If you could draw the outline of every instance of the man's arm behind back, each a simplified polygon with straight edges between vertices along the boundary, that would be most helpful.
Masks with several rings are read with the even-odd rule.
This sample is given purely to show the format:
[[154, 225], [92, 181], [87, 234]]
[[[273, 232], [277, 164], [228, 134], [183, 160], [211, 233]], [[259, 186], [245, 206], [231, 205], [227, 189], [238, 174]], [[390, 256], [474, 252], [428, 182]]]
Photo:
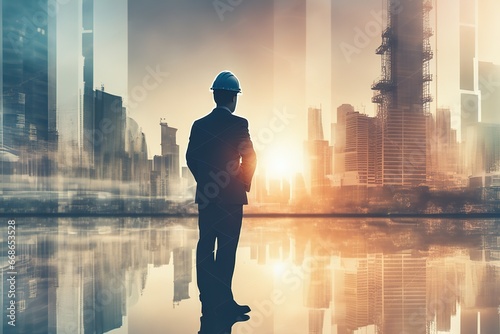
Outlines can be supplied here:
[[250, 138], [248, 127], [248, 121], [245, 119], [243, 119], [243, 127], [242, 134], [238, 148], [239, 153], [241, 157], [241, 179], [245, 185], [245, 189], [247, 192], [250, 191], [252, 178], [254, 174], [256, 167], [257, 160], [255, 151], [253, 147], [253, 144]]

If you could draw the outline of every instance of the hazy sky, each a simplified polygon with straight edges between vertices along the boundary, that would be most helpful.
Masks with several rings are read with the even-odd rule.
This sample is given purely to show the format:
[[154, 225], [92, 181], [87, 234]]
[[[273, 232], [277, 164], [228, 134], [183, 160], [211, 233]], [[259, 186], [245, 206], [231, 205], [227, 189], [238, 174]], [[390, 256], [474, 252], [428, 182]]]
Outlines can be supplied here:
[[[374, 116], [375, 107], [370, 100], [373, 93], [369, 87], [380, 74], [380, 57], [373, 51], [380, 43], [382, 1], [378, 0], [224, 0], [216, 1], [172, 0], [129, 0], [128, 13], [128, 34], [124, 26], [126, 13], [125, 0], [96, 0], [96, 36], [104, 30], [106, 38], [96, 39], [96, 60], [99, 49], [103, 56], [96, 63], [96, 87], [103, 83], [109, 93], [123, 95], [124, 74], [128, 73], [128, 112], [139, 124], [146, 134], [150, 156], [160, 153], [160, 118], [165, 118], [170, 125], [179, 129], [177, 137], [181, 156], [185, 154], [191, 123], [211, 111], [213, 103], [209, 88], [216, 74], [221, 70], [230, 69], [240, 78], [243, 90], [236, 113], [249, 119], [251, 135], [265, 155], [269, 152], [290, 151], [294, 146], [297, 158], [302, 154], [302, 143], [306, 136], [306, 122], [307, 106], [323, 107], [325, 139], [329, 139], [333, 111], [342, 103], [351, 103], [360, 111]], [[439, 66], [437, 87], [439, 92], [438, 105], [452, 108], [454, 128], [459, 128], [458, 53], [458, 0], [438, 0], [438, 49], [434, 36], [431, 41]], [[496, 0], [480, 0], [479, 59], [500, 64], [500, 48], [493, 43], [500, 28], [497, 18], [500, 8], [500, 2]], [[284, 113], [291, 116], [284, 121], [285, 126], [269, 130], [274, 119]], [[435, 9], [431, 13], [431, 23], [435, 30]], [[431, 71], [436, 79], [435, 59], [431, 64]], [[128, 54], [124, 53], [123, 47], [128, 41]], [[432, 84], [433, 96], [436, 90], [436, 80]], [[128, 61], [128, 69], [122, 65]]]

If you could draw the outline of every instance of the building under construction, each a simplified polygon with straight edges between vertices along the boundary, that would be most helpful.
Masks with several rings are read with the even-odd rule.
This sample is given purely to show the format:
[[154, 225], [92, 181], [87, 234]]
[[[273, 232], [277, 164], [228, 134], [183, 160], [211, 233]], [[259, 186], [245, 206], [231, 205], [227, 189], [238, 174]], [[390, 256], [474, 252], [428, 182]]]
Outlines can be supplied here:
[[375, 92], [372, 101], [378, 104], [376, 140], [377, 144], [375, 160], [375, 184], [401, 186], [416, 186], [426, 183], [426, 118], [429, 114], [431, 98], [429, 85], [432, 77], [429, 71], [429, 61], [433, 55], [429, 41], [432, 31], [429, 25], [429, 12], [432, 8], [431, 0], [385, 0], [387, 25], [382, 34], [382, 42], [375, 52], [381, 56], [381, 77], [373, 83], [372, 88]]

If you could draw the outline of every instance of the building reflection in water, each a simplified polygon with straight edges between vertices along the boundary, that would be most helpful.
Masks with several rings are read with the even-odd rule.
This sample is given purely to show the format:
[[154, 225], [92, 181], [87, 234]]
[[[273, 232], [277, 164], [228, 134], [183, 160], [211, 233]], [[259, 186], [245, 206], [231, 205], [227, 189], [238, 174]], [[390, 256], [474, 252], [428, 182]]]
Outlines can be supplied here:
[[[267, 229], [251, 229], [252, 236], [243, 237], [242, 244], [250, 248], [251, 257], [262, 265], [268, 265], [277, 259], [270, 256], [281, 246], [283, 256], [277, 260], [288, 263], [290, 269], [282, 271], [281, 277], [274, 279], [275, 285], [274, 290], [286, 290], [287, 284], [292, 291], [298, 278], [303, 286], [303, 313], [308, 315], [298, 328], [295, 320], [289, 317], [290, 327], [298, 333], [449, 333], [500, 333], [500, 225], [494, 221], [473, 222], [432, 220], [424, 222], [397, 222], [380, 220], [363, 222], [347, 220], [329, 224], [324, 220], [302, 222], [290, 220], [283, 223], [284, 230], [278, 232], [275, 223], [271, 232]], [[279, 317], [280, 322], [268, 321], [265, 328], [259, 324], [253, 325], [251, 319], [240, 332], [281, 333], [285, 316], [278, 316], [282, 302], [276, 303], [274, 316]], [[284, 250], [293, 245], [290, 258]]]
[[[263, 219], [247, 219], [240, 243], [234, 290], [237, 296], [252, 306], [251, 320], [234, 326], [233, 333], [439, 333], [500, 333], [500, 224], [495, 221], [470, 221], [432, 220], [423, 222], [379, 220], [275, 219], [272, 224]], [[179, 322], [187, 322], [184, 305], [189, 305], [189, 320], [199, 318], [200, 310], [197, 301], [196, 284], [193, 280], [194, 252], [197, 240], [196, 219], [97, 219], [92, 222], [82, 219], [60, 219], [56, 220], [23, 218], [17, 235], [16, 322], [15, 332], [7, 323], [6, 310], [8, 292], [6, 258], [2, 270], [2, 329], [7, 333], [128, 333], [129, 312], [148, 289], [154, 289], [147, 282], [153, 268], [169, 268], [172, 276], [163, 280], [172, 293], [171, 308], [165, 307], [165, 314], [175, 315]], [[170, 323], [169, 332], [177, 333], [175, 323]], [[2, 254], [6, 254], [6, 243], [2, 242]], [[199, 326], [193, 321], [193, 333]], [[157, 333], [166, 329], [158, 327]], [[186, 303], [191, 298], [196, 302]]]

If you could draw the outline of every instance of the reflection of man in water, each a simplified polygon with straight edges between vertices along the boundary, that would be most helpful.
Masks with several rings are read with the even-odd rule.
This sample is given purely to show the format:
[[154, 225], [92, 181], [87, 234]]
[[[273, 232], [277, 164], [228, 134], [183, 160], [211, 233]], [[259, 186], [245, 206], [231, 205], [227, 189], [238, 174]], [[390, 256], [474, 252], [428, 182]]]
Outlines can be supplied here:
[[236, 252], [242, 223], [243, 205], [248, 203], [247, 196], [256, 165], [256, 155], [250, 138], [246, 119], [233, 115], [237, 102], [237, 94], [241, 91], [238, 79], [230, 72], [224, 71], [217, 76], [212, 86], [216, 108], [208, 115], [195, 121], [192, 127], [186, 156], [188, 165], [197, 182], [197, 188], [195, 201], [198, 205], [199, 213], [199, 240], [196, 253], [197, 278], [203, 315], [213, 311], [218, 314], [235, 317], [249, 312], [250, 308], [245, 305], [238, 305], [234, 300], [231, 288], [236, 256]]

